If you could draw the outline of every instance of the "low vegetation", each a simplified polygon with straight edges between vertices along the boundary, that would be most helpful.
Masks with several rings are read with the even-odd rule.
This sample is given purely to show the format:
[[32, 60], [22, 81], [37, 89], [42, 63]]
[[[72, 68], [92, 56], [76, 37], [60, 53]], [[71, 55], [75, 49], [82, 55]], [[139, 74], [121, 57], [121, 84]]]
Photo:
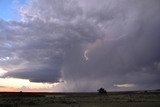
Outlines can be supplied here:
[[[158, 103], [160, 107], [160, 92], [158, 91], [145, 91], [127, 92], [107, 92], [102, 89], [99, 89], [98, 93], [22, 93], [24, 92], [16, 93], [0, 93], [0, 107], [20, 107], [23, 105], [29, 105], [31, 106], [36, 105], [55, 104], [63, 104], [68, 105], [73, 104], [77, 105], [78, 104], [94, 104], [119, 103], [119, 102], [124, 103], [122, 102], [129, 103], [139, 103], [144, 102], [142, 103], [152, 102], [154, 105], [154, 103]], [[100, 93], [106, 93], [104, 94], [98, 94]], [[101, 106], [95, 106], [98, 107], [103, 107]]]
[[99, 94], [107, 94], [107, 91], [103, 88], [101, 88], [97, 90]]

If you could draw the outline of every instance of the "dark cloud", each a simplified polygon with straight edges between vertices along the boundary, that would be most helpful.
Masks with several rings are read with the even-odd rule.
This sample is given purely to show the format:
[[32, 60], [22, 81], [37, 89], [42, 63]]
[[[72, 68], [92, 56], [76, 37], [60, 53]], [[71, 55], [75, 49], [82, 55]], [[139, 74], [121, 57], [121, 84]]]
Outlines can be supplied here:
[[28, 69], [30, 68], [26, 69], [20, 69], [18, 72], [18, 70], [10, 72], [9, 72], [5, 75], [3, 76], [9, 76], [17, 78], [29, 79], [31, 82], [59, 82], [60, 74], [59, 75], [59, 70], [53, 69], [47, 69], [52, 67], [47, 67], [49, 68], [44, 69], [46, 68], [41, 69], [43, 68], [35, 69]]
[[5, 88], [5, 86], [0, 86], [0, 88]]
[[[108, 90], [123, 90], [146, 89], [150, 89], [159, 88], [160, 78], [159, 80], [160, 70], [160, 38], [159, 34], [160, 22], [160, 16], [158, 13], [160, 10], [160, 2], [157, 0], [142, 0], [138, 1], [132, 0], [124, 0], [120, 1], [116, 0], [92, 0], [92, 2], [85, 0], [78, 1], [74, 0], [43, 0], [39, 1], [32, 0], [20, 9], [23, 21], [21, 22], [12, 22], [0, 21], [0, 42], [0, 66], [8, 71], [3, 77], [11, 77], [28, 79], [34, 82], [53, 82], [64, 81], [64, 85], [60, 88], [64, 91], [94, 91], [100, 87], [108, 88]], [[115, 87], [118, 84], [132, 84], [133, 87], [123, 88]]]

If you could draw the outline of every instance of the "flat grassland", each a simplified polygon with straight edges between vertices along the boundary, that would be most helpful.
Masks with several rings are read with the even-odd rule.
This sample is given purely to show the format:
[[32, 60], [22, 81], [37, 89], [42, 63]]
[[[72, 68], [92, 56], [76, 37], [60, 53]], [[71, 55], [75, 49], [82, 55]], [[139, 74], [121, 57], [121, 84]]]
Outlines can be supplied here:
[[107, 94], [91, 93], [44, 93], [46, 92], [38, 93], [18, 92], [1, 92], [0, 95], [0, 107], [118, 107], [160, 107], [160, 91], [132, 91], [128, 92], [108, 92]]

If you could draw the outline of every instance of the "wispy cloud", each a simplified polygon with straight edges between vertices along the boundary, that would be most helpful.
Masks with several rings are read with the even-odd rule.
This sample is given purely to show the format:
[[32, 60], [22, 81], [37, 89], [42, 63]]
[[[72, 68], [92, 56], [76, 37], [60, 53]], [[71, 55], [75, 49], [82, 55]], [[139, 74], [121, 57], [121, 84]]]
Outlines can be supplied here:
[[134, 87], [134, 84], [114, 84], [115, 87], [124, 88], [129, 88]]

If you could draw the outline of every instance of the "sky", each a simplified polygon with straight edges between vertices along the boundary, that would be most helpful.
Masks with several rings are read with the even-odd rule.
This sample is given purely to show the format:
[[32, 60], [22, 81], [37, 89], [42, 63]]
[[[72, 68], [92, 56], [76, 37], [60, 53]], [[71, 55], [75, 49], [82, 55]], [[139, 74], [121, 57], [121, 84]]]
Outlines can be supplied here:
[[90, 0], [92, 1], [84, 0], [0, 0], [0, 91], [24, 91], [71, 92], [88, 92], [93, 91], [93, 92], [102, 87], [109, 91], [143, 90], [148, 89], [160, 89], [160, 30], [160, 17], [159, 13], [160, 9], [160, 0]]
[[16, 20], [16, 21], [20, 20], [20, 15], [18, 14], [18, 10], [19, 6], [23, 5], [27, 3], [27, 0], [0, 0], [0, 18], [8, 21], [11, 20]]

